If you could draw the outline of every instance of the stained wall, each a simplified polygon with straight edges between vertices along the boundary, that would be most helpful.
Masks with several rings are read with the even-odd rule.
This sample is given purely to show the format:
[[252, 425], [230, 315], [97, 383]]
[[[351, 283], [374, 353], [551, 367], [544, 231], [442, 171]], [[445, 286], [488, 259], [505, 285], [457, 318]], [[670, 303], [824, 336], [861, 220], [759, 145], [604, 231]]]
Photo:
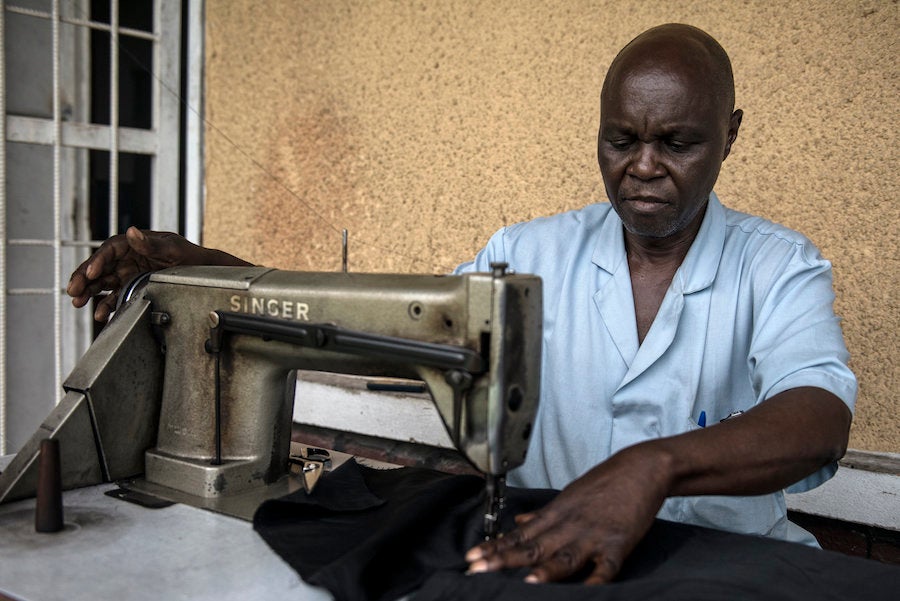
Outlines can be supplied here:
[[897, 169], [898, 77], [897, 61], [900, 8], [895, 0], [772, 2], [765, 0], [620, 0], [544, 2], [514, 0], [418, 2], [357, 1], [219, 0], [207, 2], [205, 243], [262, 264], [301, 270], [337, 270], [340, 266], [342, 228], [349, 230], [351, 271], [445, 272], [473, 255], [500, 226], [605, 199], [595, 158], [599, 88], [607, 66], [619, 48], [644, 29], [665, 22], [687, 22], [711, 32], [730, 53], [736, 75], [737, 103], [746, 113], [740, 135], [715, 188], [726, 205], [767, 217], [806, 233], [834, 263], [837, 306], [861, 386], [850, 445], [856, 448], [900, 453], [899, 372], [895, 358], [900, 348], [900, 256], [896, 232], [900, 219]]

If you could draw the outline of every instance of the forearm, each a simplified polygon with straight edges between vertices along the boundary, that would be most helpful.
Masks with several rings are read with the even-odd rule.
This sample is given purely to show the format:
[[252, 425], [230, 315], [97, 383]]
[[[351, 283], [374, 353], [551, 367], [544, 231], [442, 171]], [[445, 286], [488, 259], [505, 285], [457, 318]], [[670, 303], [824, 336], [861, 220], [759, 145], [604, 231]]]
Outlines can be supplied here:
[[751, 495], [764, 494], [780, 490], [807, 476], [823, 466], [840, 458], [846, 449], [851, 416], [845, 404], [833, 394], [818, 388], [797, 388], [780, 393], [739, 417], [712, 426], [673, 437], [649, 441], [625, 451], [648, 454], [657, 462], [669, 496], [718, 495]]
[[543, 582], [568, 577], [589, 563], [594, 566], [587, 583], [608, 582], [615, 576], [627, 556], [651, 526], [666, 497], [696, 495], [755, 495], [781, 490], [844, 454], [851, 415], [841, 400], [822, 389], [802, 388], [781, 393], [733, 420], [674, 437], [646, 441], [624, 449], [571, 483], [546, 507], [517, 518], [518, 527], [496, 541], [485, 542], [465, 555], [473, 573], [531, 565], [530, 581]]

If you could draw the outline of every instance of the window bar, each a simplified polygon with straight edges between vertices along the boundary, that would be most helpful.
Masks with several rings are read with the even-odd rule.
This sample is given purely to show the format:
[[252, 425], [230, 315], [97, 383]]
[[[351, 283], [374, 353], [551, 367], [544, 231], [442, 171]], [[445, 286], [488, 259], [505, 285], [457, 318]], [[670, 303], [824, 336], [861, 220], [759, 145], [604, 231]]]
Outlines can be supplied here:
[[24, 296], [47, 295], [53, 295], [57, 294], [57, 291], [51, 288], [12, 288], [7, 291], [7, 296]]
[[[7, 265], [6, 246], [7, 242], [6, 205], [6, 122], [5, 51], [4, 44], [0, 44], [0, 456], [6, 454], [7, 371], [6, 366], [6, 341]], [[5, 16], [6, 6], [5, 0], [0, 0], [0, 33], [5, 33]]]
[[[53, 212], [54, 226], [53, 253], [54, 273], [53, 282], [54, 294], [52, 298], [53, 304], [54, 336], [54, 372], [57, 389], [62, 391], [62, 312], [61, 305], [63, 301], [62, 281], [61, 220], [62, 213], [61, 200], [62, 191], [61, 184], [61, 142], [62, 136], [60, 82], [60, 13], [59, 0], [54, 0], [52, 9], [53, 13], [52, 26], [52, 73], [54, 136], [53, 153]], [[59, 402], [61, 396], [56, 396], [55, 405]]]
[[110, 139], [109, 213], [109, 227], [108, 236], [112, 237], [118, 233], [119, 210], [118, 195], [119, 135], [118, 131], [119, 125], [119, 6], [118, 0], [111, 0], [110, 5]]
[[179, 133], [178, 124], [181, 99], [179, 90], [180, 54], [181, 4], [176, 0], [159, 0], [153, 27], [160, 41], [154, 43], [153, 71], [156, 75], [152, 86], [153, 94], [153, 125], [157, 146], [152, 153], [151, 206], [150, 225], [152, 229], [179, 231], [178, 209], [179, 195], [177, 174], [179, 169]]
[[[111, 26], [104, 23], [95, 22], [88, 19], [61, 16], [60, 19], [62, 23], [70, 24], [100, 31], [111, 31]], [[6, 7], [7, 11], [14, 13], [48, 20], [52, 18], [52, 13], [35, 9], [10, 5]], [[159, 38], [156, 34], [140, 30], [122, 27], [124, 28], [119, 28], [119, 32], [132, 36], [150, 40], [155, 40]]]
[[203, 37], [204, 5], [202, 0], [189, 0], [188, 9], [189, 13], [188, 54], [188, 70], [182, 76], [188, 78], [188, 94], [186, 116], [187, 122], [186, 135], [187, 139], [185, 209], [185, 237], [196, 244], [202, 244], [202, 227], [201, 218], [203, 206], [203, 160], [201, 151], [204, 132], [202, 119], [203, 103], [203, 59], [204, 41]]

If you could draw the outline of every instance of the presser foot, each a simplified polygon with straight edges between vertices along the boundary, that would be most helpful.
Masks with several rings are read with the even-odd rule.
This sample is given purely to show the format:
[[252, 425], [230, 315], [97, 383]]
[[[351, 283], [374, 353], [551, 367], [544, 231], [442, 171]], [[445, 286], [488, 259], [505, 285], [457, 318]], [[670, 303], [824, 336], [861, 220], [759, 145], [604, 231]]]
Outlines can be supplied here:
[[486, 503], [483, 524], [484, 536], [484, 540], [489, 541], [494, 540], [499, 536], [499, 532], [501, 513], [505, 505], [506, 480], [504, 475], [500, 475], [486, 474]]
[[331, 469], [331, 460], [330, 453], [324, 449], [308, 448], [298, 454], [292, 454], [289, 459], [290, 473], [295, 476], [299, 477], [307, 494], [311, 493], [320, 478], [323, 474]]

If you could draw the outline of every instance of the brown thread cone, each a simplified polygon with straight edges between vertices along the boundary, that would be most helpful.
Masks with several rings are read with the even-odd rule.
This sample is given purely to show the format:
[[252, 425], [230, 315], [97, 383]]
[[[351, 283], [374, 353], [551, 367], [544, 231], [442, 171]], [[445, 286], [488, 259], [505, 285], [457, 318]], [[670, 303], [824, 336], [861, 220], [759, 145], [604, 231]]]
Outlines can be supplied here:
[[59, 441], [52, 439], [41, 440], [38, 473], [38, 480], [35, 515], [35, 531], [45, 533], [58, 532], [64, 528], [63, 514]]

